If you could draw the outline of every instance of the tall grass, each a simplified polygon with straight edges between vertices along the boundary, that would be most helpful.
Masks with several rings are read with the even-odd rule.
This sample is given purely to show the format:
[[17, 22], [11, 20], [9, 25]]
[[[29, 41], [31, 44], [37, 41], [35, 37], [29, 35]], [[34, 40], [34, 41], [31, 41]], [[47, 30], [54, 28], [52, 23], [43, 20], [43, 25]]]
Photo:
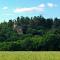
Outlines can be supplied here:
[[5, 51], [7, 52], [3, 51], [1, 52], [0, 50], [0, 60], [60, 60], [60, 52], [46, 52], [48, 51], [44, 52], [40, 51], [42, 52], [37, 52], [27, 51], [23, 51], [13, 52], [9, 52]]

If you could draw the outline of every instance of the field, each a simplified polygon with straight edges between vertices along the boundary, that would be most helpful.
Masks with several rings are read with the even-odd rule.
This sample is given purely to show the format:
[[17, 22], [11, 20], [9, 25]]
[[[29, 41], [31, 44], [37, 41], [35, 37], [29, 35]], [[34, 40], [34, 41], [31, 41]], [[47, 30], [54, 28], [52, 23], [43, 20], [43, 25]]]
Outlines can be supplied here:
[[27, 51], [27, 52], [22, 51], [18, 52], [9, 52], [5, 51], [7, 52], [3, 51], [5, 52], [1, 51], [0, 52], [0, 60], [60, 60], [60, 52], [34, 52], [30, 51], [32, 52]]

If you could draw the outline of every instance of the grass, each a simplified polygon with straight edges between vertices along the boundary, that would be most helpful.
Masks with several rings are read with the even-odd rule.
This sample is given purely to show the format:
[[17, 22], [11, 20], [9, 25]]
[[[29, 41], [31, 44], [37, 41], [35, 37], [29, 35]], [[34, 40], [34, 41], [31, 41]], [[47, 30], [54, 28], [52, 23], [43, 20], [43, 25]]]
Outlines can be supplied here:
[[5, 51], [7, 52], [3, 51], [0, 51], [0, 60], [60, 60], [60, 52], [50, 52], [52, 51], [48, 52], [47, 51], [45, 52], [41, 52], [43, 51], [37, 52], [27, 51], [23, 51], [13, 52]]

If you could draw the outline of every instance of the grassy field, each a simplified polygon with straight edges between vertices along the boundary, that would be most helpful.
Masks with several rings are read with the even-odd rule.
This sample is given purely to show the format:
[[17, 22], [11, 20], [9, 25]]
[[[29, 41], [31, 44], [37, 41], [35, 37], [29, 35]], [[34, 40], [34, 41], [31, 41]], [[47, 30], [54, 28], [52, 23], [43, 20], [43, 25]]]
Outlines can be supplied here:
[[22, 51], [18, 52], [6, 52], [0, 51], [0, 60], [60, 60], [60, 52], [31, 52], [27, 51], [27, 52]]

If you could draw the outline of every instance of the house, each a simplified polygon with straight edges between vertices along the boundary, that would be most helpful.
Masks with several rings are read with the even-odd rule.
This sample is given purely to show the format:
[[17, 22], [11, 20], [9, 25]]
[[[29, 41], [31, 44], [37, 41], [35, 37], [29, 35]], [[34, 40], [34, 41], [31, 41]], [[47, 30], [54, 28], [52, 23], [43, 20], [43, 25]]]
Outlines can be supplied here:
[[13, 31], [14, 30], [19, 34], [23, 34], [22, 26], [18, 26], [14, 21], [13, 27]]

